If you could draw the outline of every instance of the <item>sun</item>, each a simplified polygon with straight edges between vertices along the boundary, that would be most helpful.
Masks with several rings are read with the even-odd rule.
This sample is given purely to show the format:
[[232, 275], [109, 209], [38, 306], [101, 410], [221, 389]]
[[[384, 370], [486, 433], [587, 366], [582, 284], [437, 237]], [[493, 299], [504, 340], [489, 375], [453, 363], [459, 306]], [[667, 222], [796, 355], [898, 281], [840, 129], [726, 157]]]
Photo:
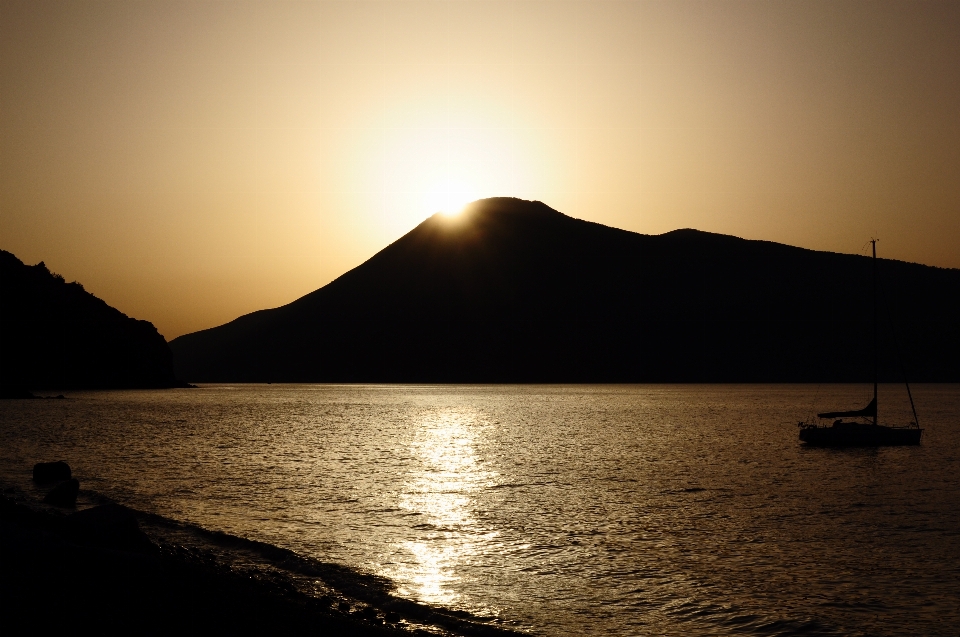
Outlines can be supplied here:
[[424, 194], [426, 208], [431, 212], [439, 212], [451, 217], [461, 212], [466, 205], [478, 198], [477, 191], [464, 180], [446, 178], [437, 181], [427, 188]]
[[380, 212], [377, 222], [378, 231], [390, 237], [400, 236], [438, 212], [453, 220], [470, 203], [481, 198], [506, 195], [534, 199], [536, 176], [531, 170], [533, 153], [526, 127], [518, 129], [515, 118], [478, 105], [477, 101], [457, 102], [455, 97], [445, 96], [420, 105], [416, 111], [400, 108], [385, 115], [386, 127], [369, 128], [370, 136], [357, 151], [370, 163], [358, 174], [357, 185], [370, 199], [370, 207]]

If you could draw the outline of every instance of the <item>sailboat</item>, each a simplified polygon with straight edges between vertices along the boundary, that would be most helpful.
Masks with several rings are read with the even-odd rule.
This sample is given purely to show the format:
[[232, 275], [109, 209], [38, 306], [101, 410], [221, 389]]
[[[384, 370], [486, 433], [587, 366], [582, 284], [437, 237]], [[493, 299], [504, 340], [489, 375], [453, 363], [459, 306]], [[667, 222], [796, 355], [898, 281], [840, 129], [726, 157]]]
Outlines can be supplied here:
[[[919, 422], [909, 385], [904, 378], [914, 419], [910, 425], [904, 426], [879, 425], [878, 420], [878, 371], [877, 348], [877, 288], [876, 239], [870, 241], [873, 254], [873, 330], [874, 366], [873, 399], [866, 407], [858, 410], [826, 412], [817, 415], [819, 422], [799, 422], [800, 431], [799, 436], [800, 440], [810, 446], [833, 447], [919, 445], [924, 430], [919, 427]], [[820, 424], [821, 421], [835, 419], [832, 424]], [[846, 418], [859, 419], [851, 421], [843, 420]]]

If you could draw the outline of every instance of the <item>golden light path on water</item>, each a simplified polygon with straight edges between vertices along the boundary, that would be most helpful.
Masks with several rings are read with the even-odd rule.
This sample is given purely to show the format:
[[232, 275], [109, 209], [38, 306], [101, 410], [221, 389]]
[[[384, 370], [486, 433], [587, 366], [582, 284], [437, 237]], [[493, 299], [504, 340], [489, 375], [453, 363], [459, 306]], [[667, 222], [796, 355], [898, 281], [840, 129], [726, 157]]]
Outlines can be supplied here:
[[398, 592], [431, 603], [452, 605], [460, 601], [456, 589], [458, 567], [482, 555], [499, 533], [483, 527], [476, 517], [477, 500], [481, 491], [497, 483], [497, 474], [483, 466], [483, 462], [477, 451], [477, 442], [492, 425], [471, 411], [443, 410], [425, 416], [409, 442], [413, 467], [399, 494], [399, 507], [408, 513], [422, 517], [422, 522], [416, 526], [423, 532], [417, 539], [400, 543], [398, 549], [412, 558], [400, 561], [395, 572], [390, 574], [399, 584]]

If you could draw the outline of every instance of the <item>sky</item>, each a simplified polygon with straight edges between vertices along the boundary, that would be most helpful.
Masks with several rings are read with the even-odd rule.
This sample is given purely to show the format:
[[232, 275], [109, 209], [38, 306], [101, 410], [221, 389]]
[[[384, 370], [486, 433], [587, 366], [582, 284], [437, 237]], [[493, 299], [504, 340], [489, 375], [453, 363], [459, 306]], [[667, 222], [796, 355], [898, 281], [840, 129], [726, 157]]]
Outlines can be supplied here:
[[224, 1], [0, 2], [0, 246], [31, 265], [39, 261], [133, 317], [152, 321], [166, 338], [221, 324], [252, 311], [284, 304], [321, 287], [394, 241], [434, 213], [481, 197], [508, 196], [539, 200], [571, 216], [650, 235], [689, 227], [834, 252], [865, 253], [868, 239], [879, 237], [879, 256], [960, 269], [960, 2], [546, 0]]

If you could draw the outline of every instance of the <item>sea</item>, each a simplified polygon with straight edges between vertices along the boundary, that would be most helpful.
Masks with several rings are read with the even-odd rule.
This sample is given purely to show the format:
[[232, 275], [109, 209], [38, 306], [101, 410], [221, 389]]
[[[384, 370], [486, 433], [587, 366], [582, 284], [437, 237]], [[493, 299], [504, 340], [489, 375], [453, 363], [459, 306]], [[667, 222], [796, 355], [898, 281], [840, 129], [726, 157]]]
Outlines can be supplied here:
[[[64, 392], [64, 400], [0, 400], [0, 486], [29, 498], [43, 495], [29, 478], [35, 461], [66, 460], [82, 484], [81, 509], [100, 497], [198, 529], [221, 532], [280, 547], [387, 582], [397, 596], [455, 610], [533, 635], [960, 635], [960, 384], [912, 387], [923, 436], [920, 446], [861, 449], [811, 449], [799, 443], [797, 423], [820, 411], [861, 408], [872, 398], [872, 386], [852, 385], [210, 385], [178, 390]], [[880, 386], [880, 420], [908, 424], [914, 416], [901, 386]]]

